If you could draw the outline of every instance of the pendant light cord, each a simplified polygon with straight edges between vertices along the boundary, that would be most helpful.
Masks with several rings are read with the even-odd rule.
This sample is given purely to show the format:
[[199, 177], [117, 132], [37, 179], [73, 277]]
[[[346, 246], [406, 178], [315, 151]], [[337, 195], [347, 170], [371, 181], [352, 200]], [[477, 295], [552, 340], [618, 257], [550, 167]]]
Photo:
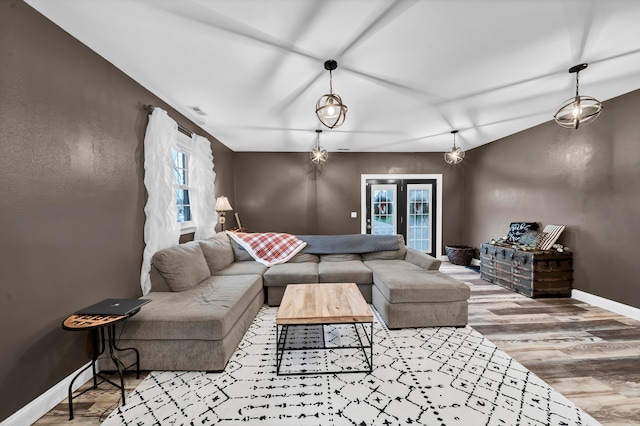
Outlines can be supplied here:
[[332, 84], [332, 72], [333, 71], [329, 70], [330, 74], [330, 94], [333, 95]]

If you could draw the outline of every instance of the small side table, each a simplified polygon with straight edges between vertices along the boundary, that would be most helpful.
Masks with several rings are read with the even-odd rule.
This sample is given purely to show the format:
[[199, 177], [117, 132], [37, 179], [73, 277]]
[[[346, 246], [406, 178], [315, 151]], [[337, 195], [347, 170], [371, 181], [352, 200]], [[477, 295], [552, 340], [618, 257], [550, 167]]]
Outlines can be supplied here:
[[[125, 405], [125, 390], [123, 373], [128, 369], [136, 365], [136, 370], [137, 378], [139, 378], [140, 369], [139, 366], [139, 351], [134, 348], [121, 348], [117, 347], [115, 335], [115, 325], [120, 322], [136, 314], [136, 311], [127, 316], [122, 315], [118, 316], [100, 315], [82, 315], [74, 314], [65, 319], [62, 325], [63, 329], [73, 331], [89, 331], [94, 330], [93, 336], [95, 348], [91, 363], [77, 374], [70, 383], [68, 393], [70, 421], [74, 418], [73, 411], [73, 399], [80, 396], [89, 390], [96, 389], [99, 384], [107, 382], [121, 390], [122, 394], [122, 405]], [[96, 362], [100, 355], [102, 355], [107, 347], [111, 358], [118, 371], [110, 376], [106, 376], [96, 371]], [[92, 368], [94, 387], [85, 390], [74, 396], [72, 391], [75, 380], [89, 368]], [[134, 351], [136, 356], [136, 362], [126, 367], [121, 360], [117, 357], [116, 353], [122, 351]], [[118, 373], [120, 380], [120, 385], [110, 379]], [[105, 328], [107, 332], [105, 337]]]

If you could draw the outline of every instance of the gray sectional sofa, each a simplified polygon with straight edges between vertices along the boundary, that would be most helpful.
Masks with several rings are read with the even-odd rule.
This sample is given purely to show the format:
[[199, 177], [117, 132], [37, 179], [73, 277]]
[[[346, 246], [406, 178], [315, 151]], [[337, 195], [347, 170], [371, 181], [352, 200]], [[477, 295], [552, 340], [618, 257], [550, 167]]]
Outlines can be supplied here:
[[154, 255], [151, 276], [152, 290], [144, 298], [152, 300], [140, 312], [123, 323], [119, 332], [119, 346], [139, 348], [141, 370], [196, 370], [219, 371], [223, 369], [265, 301], [271, 306], [279, 305], [287, 285], [303, 283], [356, 282], [365, 299], [375, 307], [390, 328], [444, 326], [464, 326], [467, 322], [467, 301], [471, 293], [468, 286], [438, 271], [441, 261], [407, 247], [398, 235], [398, 249], [361, 253], [312, 254], [301, 252], [285, 263], [267, 267], [253, 259], [250, 254], [224, 233], [220, 233], [209, 239], [189, 242], [159, 251]]

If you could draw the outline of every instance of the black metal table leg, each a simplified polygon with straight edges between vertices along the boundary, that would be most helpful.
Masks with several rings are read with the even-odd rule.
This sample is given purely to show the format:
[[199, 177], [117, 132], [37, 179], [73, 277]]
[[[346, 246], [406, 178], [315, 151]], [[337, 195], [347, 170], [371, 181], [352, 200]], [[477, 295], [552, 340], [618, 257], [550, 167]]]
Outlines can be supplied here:
[[[70, 420], [74, 419], [73, 400], [91, 389], [96, 389], [100, 383], [106, 382], [121, 390], [122, 404], [125, 405], [126, 398], [124, 378], [124, 373], [135, 364], [136, 368], [136, 377], [140, 378], [140, 358], [139, 351], [135, 348], [121, 348], [117, 347], [115, 325], [136, 314], [139, 309], [125, 315], [93, 315], [73, 314], [63, 321], [62, 325], [65, 330], [78, 331], [86, 330], [93, 334], [94, 344], [94, 352], [91, 358], [91, 363], [76, 374], [70, 383], [68, 393]], [[108, 345], [109, 355], [118, 372], [107, 376], [96, 370], [96, 362], [105, 351]], [[75, 382], [88, 368], [92, 368], [93, 386], [73, 396], [73, 386]], [[135, 362], [128, 366], [123, 363], [116, 353], [129, 350], [135, 351]], [[116, 374], [120, 377], [119, 384], [110, 379]]]

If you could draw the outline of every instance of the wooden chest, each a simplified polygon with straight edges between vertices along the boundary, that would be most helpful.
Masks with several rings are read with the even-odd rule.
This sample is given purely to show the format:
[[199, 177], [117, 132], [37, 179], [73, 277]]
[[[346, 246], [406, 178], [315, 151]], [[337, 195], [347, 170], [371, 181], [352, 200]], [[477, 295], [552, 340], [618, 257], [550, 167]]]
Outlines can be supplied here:
[[533, 298], [542, 297], [570, 297], [572, 286], [572, 252], [561, 253], [554, 250], [542, 251], [528, 251], [516, 250], [511, 247], [484, 243], [480, 246], [481, 269], [481, 278], [511, 290]]

